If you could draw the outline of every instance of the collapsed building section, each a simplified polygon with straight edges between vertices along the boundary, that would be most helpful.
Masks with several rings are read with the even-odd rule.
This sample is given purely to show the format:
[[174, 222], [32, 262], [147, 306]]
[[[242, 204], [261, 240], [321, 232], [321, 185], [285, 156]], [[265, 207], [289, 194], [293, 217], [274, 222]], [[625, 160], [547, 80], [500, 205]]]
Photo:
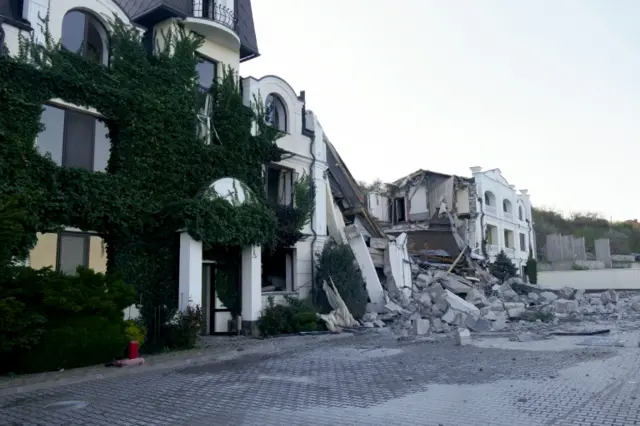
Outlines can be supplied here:
[[466, 252], [478, 260], [482, 260], [476, 238], [478, 213], [476, 184], [474, 178], [470, 178], [423, 170], [419, 170], [392, 183], [385, 185], [382, 191], [372, 191], [367, 194], [367, 203], [372, 214], [385, 233], [392, 236], [397, 236], [403, 233], [407, 233], [407, 246], [409, 253], [431, 266], [440, 266], [451, 265], [462, 252]]

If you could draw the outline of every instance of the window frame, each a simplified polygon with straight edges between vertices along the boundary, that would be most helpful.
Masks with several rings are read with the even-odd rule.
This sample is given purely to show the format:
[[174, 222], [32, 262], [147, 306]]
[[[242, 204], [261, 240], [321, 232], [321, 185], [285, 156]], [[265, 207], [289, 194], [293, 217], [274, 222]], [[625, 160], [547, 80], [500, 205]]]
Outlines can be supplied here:
[[[277, 170], [279, 177], [278, 182], [278, 186], [281, 179], [282, 173], [289, 173], [290, 175], [289, 181], [290, 187], [290, 200], [284, 200], [282, 204], [277, 200], [276, 205], [287, 206], [295, 207], [295, 184], [297, 180], [297, 171], [293, 168], [277, 164], [267, 164], [265, 172], [265, 195], [268, 201], [271, 202], [269, 199], [269, 180], [268, 178], [269, 170]], [[286, 181], [284, 190], [283, 199], [286, 195]], [[278, 189], [278, 198], [280, 198], [280, 192]]]
[[[68, 148], [67, 139], [67, 127], [69, 122], [67, 113], [70, 111], [74, 113], [91, 117], [95, 121], [92, 130], [92, 143], [90, 148], [92, 160], [90, 166], [87, 170], [91, 172], [95, 172], [96, 137], [97, 133], [96, 128], [98, 122], [101, 121], [104, 123], [104, 127], [109, 130], [104, 119], [104, 117], [94, 112], [64, 104], [64, 105], [53, 102], [47, 102], [43, 105], [63, 111], [64, 115], [63, 123], [62, 142], [62, 149], [60, 155], [60, 167], [70, 167], [65, 164], [65, 157]], [[44, 132], [40, 132], [35, 138], [36, 150], [39, 145], [38, 142]], [[109, 141], [110, 151], [112, 147], [112, 142], [108, 136], [105, 138]], [[109, 158], [107, 158], [107, 166], [108, 164]], [[106, 167], [105, 170], [100, 172], [106, 172]], [[40, 119], [42, 120], [42, 115]]]
[[81, 266], [85, 268], [89, 268], [90, 250], [90, 239], [92, 235], [90, 233], [69, 231], [65, 230], [58, 233], [57, 237], [56, 250], [56, 260], [55, 271], [62, 272], [60, 266], [62, 251], [62, 241], [63, 237], [82, 238], [84, 246], [82, 255], [83, 259], [83, 263]]
[[[198, 59], [202, 62], [207, 62], [213, 64], [213, 78], [208, 87], [206, 87], [200, 84], [199, 73], [198, 76], [198, 81], [197, 81], [199, 89], [204, 89], [208, 94], [208, 92], [218, 80], [218, 71], [219, 61], [218, 61], [199, 52], [194, 53]], [[196, 70], [197, 72], [197, 65]]]
[[[271, 103], [273, 103], [271, 107], [275, 117], [277, 117], [277, 124], [267, 122], [267, 124], [279, 131], [285, 133], [289, 133], [289, 120], [287, 106], [283, 99], [278, 93], [272, 92], [267, 95], [265, 99], [265, 109], [269, 103], [269, 100], [272, 99]], [[278, 103], [282, 109], [282, 115], [278, 111]], [[267, 111], [267, 118], [271, 111]], [[280, 127], [280, 120], [284, 121]]]
[[[93, 11], [77, 8], [72, 8], [63, 14], [62, 22], [60, 26], [61, 34], [60, 41], [62, 45], [62, 33], [64, 30], [64, 20], [67, 15], [71, 13], [76, 12], [84, 15], [83, 42], [82, 51], [80, 56], [91, 61], [90, 57], [87, 55], [88, 51], [88, 43], [86, 43], [89, 31], [90, 23], [94, 24], [102, 42], [102, 48], [101, 57], [99, 63], [106, 66], [110, 66], [110, 35], [105, 24], [102, 21]], [[71, 51], [63, 45], [61, 46], [65, 49]]]
[[525, 251], [527, 250], [526, 245], [526, 234], [525, 234], [521, 232], [519, 233], [520, 245], [520, 250], [524, 252]]

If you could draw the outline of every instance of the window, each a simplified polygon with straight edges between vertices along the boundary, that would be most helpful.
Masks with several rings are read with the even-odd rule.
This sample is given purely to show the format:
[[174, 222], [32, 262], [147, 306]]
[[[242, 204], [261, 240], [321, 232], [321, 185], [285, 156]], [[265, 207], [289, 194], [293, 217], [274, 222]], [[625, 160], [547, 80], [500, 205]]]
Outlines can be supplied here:
[[486, 230], [486, 235], [485, 237], [488, 245], [497, 245], [498, 243], [498, 228], [495, 226], [491, 225], [487, 225]]
[[519, 235], [520, 250], [522, 251], [526, 251], [526, 238], [525, 234], [521, 233]]
[[75, 274], [78, 266], [88, 267], [89, 251], [89, 235], [77, 233], [61, 233], [58, 237], [57, 260], [56, 269], [67, 274]]
[[287, 117], [285, 105], [281, 98], [277, 95], [271, 94], [267, 96], [265, 104], [266, 120], [267, 124], [283, 132], [287, 132]]
[[111, 146], [106, 125], [92, 115], [71, 110], [67, 110], [47, 105], [42, 113], [41, 122], [44, 126], [44, 130], [37, 137], [37, 149], [42, 154], [49, 153], [55, 163], [62, 166], [83, 168], [92, 171], [105, 171], [110, 153]]
[[510, 201], [505, 199], [504, 201], [503, 199], [503, 212], [510, 214], [512, 214], [512, 205]]
[[491, 206], [495, 207], [496, 203], [496, 199], [494, 194], [492, 192], [488, 191], [486, 191], [484, 195], [484, 201], [486, 206]]
[[405, 197], [394, 198], [394, 202], [396, 217], [396, 222], [405, 222], [406, 220], [405, 198]]
[[514, 235], [513, 231], [508, 230], [504, 230], [504, 244], [505, 248], [513, 249], [514, 247]]
[[518, 207], [518, 216], [519, 220], [524, 221], [523, 207], [520, 204]]
[[72, 10], [64, 16], [62, 24], [62, 46], [68, 50], [75, 52], [88, 59], [100, 63], [107, 64], [108, 60], [107, 33], [104, 27], [96, 17], [86, 12], [78, 10]]
[[267, 249], [263, 249], [262, 256], [262, 292], [285, 291], [294, 291], [294, 271], [295, 249], [291, 248], [278, 248], [273, 252]]
[[200, 56], [200, 62], [196, 65], [197, 81], [199, 87], [198, 100], [198, 116], [197, 114], [198, 124], [197, 133], [199, 138], [202, 139], [205, 145], [211, 145], [213, 125], [212, 121], [213, 109], [213, 100], [210, 93], [210, 89], [217, 79], [217, 62]]
[[293, 170], [275, 166], [268, 166], [266, 171], [267, 175], [267, 200], [273, 204], [284, 205], [293, 205], [294, 185], [296, 178], [296, 174]]
[[196, 66], [197, 81], [200, 88], [204, 91], [208, 91], [214, 83], [217, 77], [217, 62], [199, 55], [200, 61]]

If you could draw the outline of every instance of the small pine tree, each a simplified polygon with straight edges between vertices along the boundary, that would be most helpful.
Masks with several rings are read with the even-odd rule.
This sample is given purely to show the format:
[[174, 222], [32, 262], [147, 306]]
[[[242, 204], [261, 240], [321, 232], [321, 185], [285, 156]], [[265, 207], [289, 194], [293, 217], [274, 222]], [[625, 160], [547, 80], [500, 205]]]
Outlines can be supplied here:
[[517, 276], [517, 268], [512, 262], [503, 250], [501, 250], [496, 257], [495, 261], [490, 265], [489, 269], [492, 275], [493, 275], [501, 281], [505, 281], [510, 278]]
[[533, 252], [530, 246], [528, 258], [526, 264], [526, 273], [530, 284], [537, 284], [537, 262], [533, 256]]

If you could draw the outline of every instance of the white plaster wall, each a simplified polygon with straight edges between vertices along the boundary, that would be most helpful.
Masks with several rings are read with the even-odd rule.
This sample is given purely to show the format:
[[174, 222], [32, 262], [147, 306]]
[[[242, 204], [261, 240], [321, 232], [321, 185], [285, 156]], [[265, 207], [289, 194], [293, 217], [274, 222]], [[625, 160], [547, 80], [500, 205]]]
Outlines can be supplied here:
[[379, 193], [374, 192], [370, 192], [367, 196], [369, 210], [375, 218], [381, 221], [388, 222], [390, 221], [388, 205], [388, 197]]
[[[476, 247], [481, 245], [484, 230], [481, 225], [481, 219], [486, 224], [498, 227], [498, 243], [496, 247], [488, 247], [489, 254], [492, 261], [499, 251], [504, 249], [506, 254], [512, 259], [515, 265], [519, 268], [525, 264], [529, 254], [528, 250], [531, 243], [535, 254], [535, 235], [526, 219], [531, 220], [531, 205], [528, 194], [519, 193], [504, 177], [498, 169], [483, 171], [472, 168], [472, 173], [476, 183], [478, 196], [484, 201], [481, 207], [477, 202], [479, 215], [476, 221]], [[504, 234], [505, 229], [514, 232], [514, 249], [506, 249]], [[495, 208], [486, 206], [484, 202], [486, 191], [490, 191], [495, 195], [496, 203]], [[503, 211], [503, 200], [511, 201], [512, 213], [508, 214]], [[521, 203], [524, 208], [524, 220], [520, 220], [518, 216], [518, 207]], [[521, 250], [519, 233], [525, 234], [525, 250]], [[484, 218], [481, 217], [481, 208], [484, 213]]]
[[411, 215], [424, 213], [428, 213], [427, 196], [427, 186], [423, 184], [417, 187], [412, 187], [409, 192], [409, 214]]
[[604, 290], [609, 289], [624, 290], [640, 290], [640, 269], [628, 268], [630, 269], [609, 269], [587, 270], [581, 271], [577, 270], [561, 271], [538, 271], [538, 284], [542, 287], [554, 289], [559, 289], [566, 286], [572, 287], [577, 289], [592, 290]]

